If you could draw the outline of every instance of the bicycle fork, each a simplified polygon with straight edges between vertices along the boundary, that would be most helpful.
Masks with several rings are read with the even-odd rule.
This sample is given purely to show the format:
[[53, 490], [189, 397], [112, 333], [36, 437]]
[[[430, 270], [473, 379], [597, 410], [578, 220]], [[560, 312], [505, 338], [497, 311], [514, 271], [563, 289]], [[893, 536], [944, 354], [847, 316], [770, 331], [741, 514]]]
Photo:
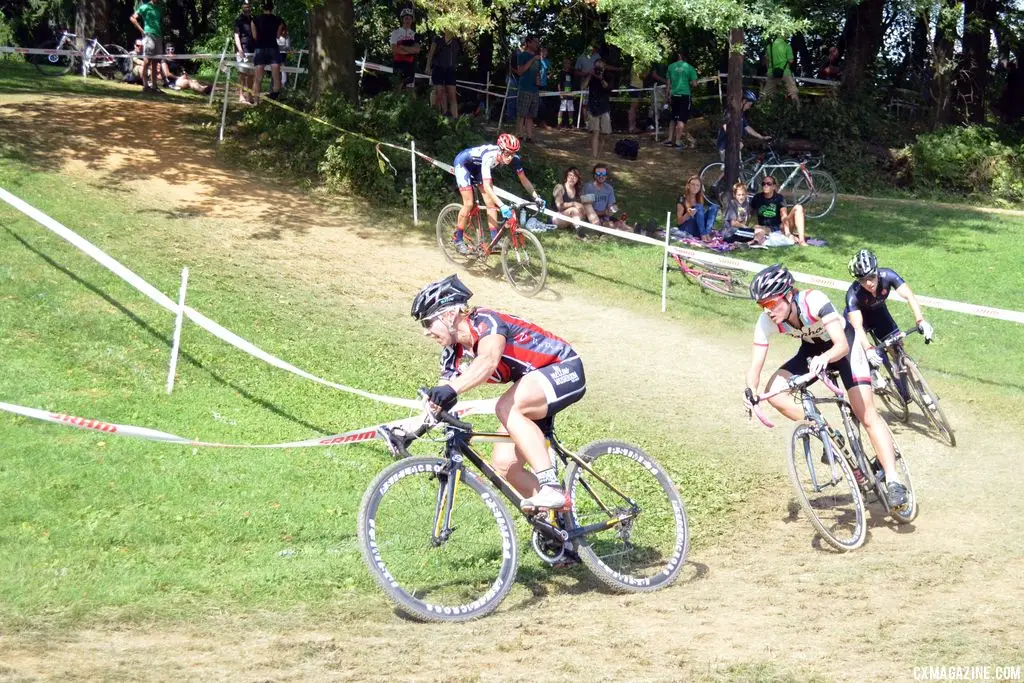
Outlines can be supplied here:
[[434, 517], [434, 525], [431, 540], [432, 546], [438, 547], [448, 540], [456, 528], [451, 526], [451, 515], [459, 485], [461, 482], [463, 467], [461, 455], [456, 454], [446, 462], [442, 469], [436, 476], [440, 483], [437, 494]]

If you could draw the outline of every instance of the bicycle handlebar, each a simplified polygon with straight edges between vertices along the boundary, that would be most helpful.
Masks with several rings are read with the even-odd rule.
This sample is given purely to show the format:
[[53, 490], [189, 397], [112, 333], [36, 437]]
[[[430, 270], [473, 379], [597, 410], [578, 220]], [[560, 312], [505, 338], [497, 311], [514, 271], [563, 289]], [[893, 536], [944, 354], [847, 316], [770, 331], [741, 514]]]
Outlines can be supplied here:
[[378, 426], [377, 431], [394, 457], [400, 459], [412, 456], [407, 449], [412, 443], [435, 427], [438, 423], [443, 422], [458, 430], [471, 432], [474, 426], [470, 423], [460, 420], [449, 412], [439, 409], [433, 411], [427, 401], [425, 388], [420, 388], [418, 392], [419, 397], [424, 401], [425, 410], [423, 423], [411, 433], [400, 427], [391, 428], [384, 426]]
[[915, 326], [906, 330], [896, 332], [890, 335], [880, 343], [884, 348], [888, 348], [898, 343], [910, 335], [917, 333], [924, 334], [919, 325], [915, 325]]
[[763, 425], [771, 429], [775, 425], [764, 415], [759, 406], [760, 402], [767, 400], [777, 395], [795, 390], [804, 388], [816, 379], [820, 379], [826, 387], [838, 397], [842, 397], [844, 392], [829, 379], [827, 371], [818, 374], [810, 373], [791, 377], [783, 388], [756, 396], [751, 410]]

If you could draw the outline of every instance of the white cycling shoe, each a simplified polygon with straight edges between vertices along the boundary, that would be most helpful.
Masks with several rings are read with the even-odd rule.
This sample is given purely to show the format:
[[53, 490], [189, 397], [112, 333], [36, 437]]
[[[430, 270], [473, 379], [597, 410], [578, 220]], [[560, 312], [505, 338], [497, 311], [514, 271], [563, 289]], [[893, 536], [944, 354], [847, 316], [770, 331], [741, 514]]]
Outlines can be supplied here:
[[872, 372], [871, 380], [872, 386], [874, 390], [880, 391], [885, 389], [887, 385], [887, 381], [885, 377], [880, 374], [877, 370]]
[[560, 487], [555, 487], [546, 485], [541, 487], [537, 494], [525, 499], [520, 503], [523, 510], [543, 509], [566, 510], [570, 508], [571, 504], [570, 498], [565, 490]]

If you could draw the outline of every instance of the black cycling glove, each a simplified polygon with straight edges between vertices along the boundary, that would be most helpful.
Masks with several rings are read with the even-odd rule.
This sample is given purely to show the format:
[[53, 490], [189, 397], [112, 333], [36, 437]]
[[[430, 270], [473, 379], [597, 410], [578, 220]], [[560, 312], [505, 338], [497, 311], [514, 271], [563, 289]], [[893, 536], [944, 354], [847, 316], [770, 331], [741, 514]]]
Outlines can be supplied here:
[[449, 385], [438, 385], [427, 390], [427, 397], [430, 402], [443, 410], [447, 411], [454, 407], [457, 402], [457, 392]]

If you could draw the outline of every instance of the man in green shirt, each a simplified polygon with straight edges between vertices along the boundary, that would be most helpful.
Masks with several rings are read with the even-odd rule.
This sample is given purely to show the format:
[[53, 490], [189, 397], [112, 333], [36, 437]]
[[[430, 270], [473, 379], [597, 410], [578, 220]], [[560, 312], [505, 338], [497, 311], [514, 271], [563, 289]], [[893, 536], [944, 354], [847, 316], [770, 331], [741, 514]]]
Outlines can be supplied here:
[[158, 72], [160, 63], [160, 59], [151, 59], [155, 55], [161, 55], [163, 51], [161, 24], [162, 20], [162, 11], [156, 4], [155, 0], [142, 0], [134, 13], [130, 18], [131, 23], [142, 33], [144, 60], [143, 58], [142, 74], [143, 88], [144, 92], [159, 92], [157, 85], [159, 78]]
[[684, 148], [683, 140], [684, 136], [693, 142], [693, 138], [685, 135], [685, 126], [690, 114], [691, 100], [691, 87], [695, 85], [698, 78], [696, 70], [687, 62], [684, 50], [680, 49], [677, 53], [678, 57], [677, 61], [669, 65], [667, 73], [671, 99], [672, 119], [674, 123], [670, 129], [669, 138], [664, 144], [670, 147]]
[[794, 54], [792, 48], [787, 39], [778, 36], [770, 45], [768, 52], [768, 76], [764, 92], [764, 97], [769, 97], [774, 93], [779, 81], [782, 80], [785, 84], [788, 97], [798, 103], [798, 92], [791, 68], [794, 63]]

